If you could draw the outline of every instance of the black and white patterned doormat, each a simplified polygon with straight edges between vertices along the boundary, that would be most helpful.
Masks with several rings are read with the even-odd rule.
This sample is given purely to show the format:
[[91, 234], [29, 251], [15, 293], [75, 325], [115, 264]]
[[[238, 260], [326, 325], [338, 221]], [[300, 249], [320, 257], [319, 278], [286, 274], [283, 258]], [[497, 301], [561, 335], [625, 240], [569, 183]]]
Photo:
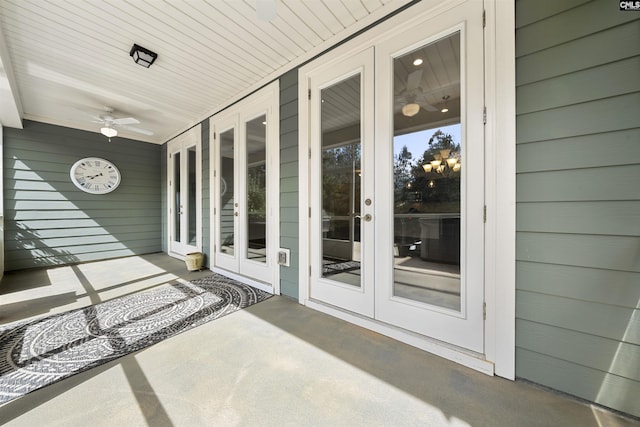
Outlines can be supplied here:
[[0, 329], [0, 404], [50, 384], [144, 348], [205, 323], [267, 299], [271, 294], [217, 274], [189, 282], [172, 284], [118, 298], [99, 304], [35, 320], [16, 323]]

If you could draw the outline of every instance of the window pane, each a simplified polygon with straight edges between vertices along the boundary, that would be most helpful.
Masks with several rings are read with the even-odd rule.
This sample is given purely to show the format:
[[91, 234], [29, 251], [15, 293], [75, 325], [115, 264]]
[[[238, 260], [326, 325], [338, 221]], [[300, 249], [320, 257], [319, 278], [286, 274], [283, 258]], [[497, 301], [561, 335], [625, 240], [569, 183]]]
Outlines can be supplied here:
[[394, 138], [393, 142], [394, 160], [394, 295], [459, 311], [460, 307], [460, 229], [461, 207], [461, 177], [463, 165], [463, 146], [460, 116], [460, 34], [457, 33], [427, 45], [394, 60]]
[[181, 182], [181, 157], [179, 152], [173, 154], [173, 171], [174, 169], [173, 184], [174, 213], [173, 234], [173, 240], [177, 242], [181, 242], [181, 223], [182, 209], [180, 196]]
[[247, 180], [247, 249], [246, 258], [254, 261], [266, 263], [266, 178], [267, 174], [266, 165], [266, 116], [263, 115], [246, 123]]
[[231, 129], [220, 134], [220, 179], [219, 183], [220, 193], [220, 221], [219, 225], [220, 235], [220, 242], [218, 242], [219, 251], [233, 256], [235, 252], [234, 217], [235, 210], [234, 185], [234, 130]]
[[361, 287], [360, 252], [361, 243], [360, 234], [360, 220], [355, 217], [360, 215], [361, 161], [361, 151], [360, 130], [361, 116], [360, 75], [356, 75], [321, 91], [322, 162], [322, 216], [321, 220], [322, 234], [322, 255], [323, 277], [355, 286]]
[[197, 212], [196, 205], [196, 147], [190, 147], [188, 150], [188, 244], [195, 247], [197, 244], [196, 216]]

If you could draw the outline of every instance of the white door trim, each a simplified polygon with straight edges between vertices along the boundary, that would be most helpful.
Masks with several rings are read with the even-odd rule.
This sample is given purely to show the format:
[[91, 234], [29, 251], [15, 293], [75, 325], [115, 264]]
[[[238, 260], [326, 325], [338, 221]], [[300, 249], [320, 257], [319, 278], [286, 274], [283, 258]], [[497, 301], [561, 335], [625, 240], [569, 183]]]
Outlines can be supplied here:
[[[515, 373], [515, 66], [514, 3], [496, 0], [484, 0], [486, 14], [485, 47], [487, 122], [485, 130], [486, 157], [485, 191], [487, 214], [485, 249], [485, 299], [486, 303], [485, 340], [485, 355], [478, 357], [473, 357], [463, 350], [450, 347], [443, 343], [435, 342], [427, 350], [467, 366], [492, 374], [494, 369], [478, 369], [476, 362], [482, 361], [495, 366], [495, 373], [506, 378], [514, 379]], [[443, 11], [463, 3], [465, 1], [443, 2], [429, 0], [418, 3], [358, 37], [338, 47], [331, 52], [299, 69], [299, 236], [309, 236], [310, 181], [308, 160], [309, 152], [309, 104], [307, 97], [309, 83], [305, 76], [322, 62], [370, 47], [382, 39], [393, 36], [395, 29], [426, 20]], [[299, 303], [318, 309], [318, 305], [309, 300], [309, 244], [302, 239], [299, 251]], [[407, 342], [400, 337], [405, 336], [408, 341], [415, 341], [415, 335], [400, 330], [395, 332], [394, 338]], [[360, 320], [359, 324], [372, 330], [375, 326], [369, 321], [365, 322]], [[443, 354], [438, 353], [435, 348], [442, 348]], [[335, 309], [327, 308], [335, 316]], [[351, 317], [348, 313], [339, 317]]]
[[509, 379], [515, 379], [515, 325], [516, 251], [515, 247], [516, 235], [516, 150], [515, 55], [515, 1], [485, 0], [486, 21], [485, 38], [485, 74], [487, 118], [485, 129], [486, 148], [485, 159], [485, 200], [487, 208], [487, 217], [485, 231], [485, 270], [487, 314], [485, 325], [485, 340], [486, 358], [494, 361], [496, 374]]

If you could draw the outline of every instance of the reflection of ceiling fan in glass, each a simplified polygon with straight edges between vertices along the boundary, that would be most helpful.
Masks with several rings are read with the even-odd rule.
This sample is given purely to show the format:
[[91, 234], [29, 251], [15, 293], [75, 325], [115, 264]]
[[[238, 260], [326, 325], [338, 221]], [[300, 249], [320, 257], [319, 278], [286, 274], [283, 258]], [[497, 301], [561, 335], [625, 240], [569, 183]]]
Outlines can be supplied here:
[[402, 104], [402, 114], [408, 117], [415, 116], [420, 111], [421, 107], [428, 111], [438, 111], [438, 109], [427, 102], [421, 87], [423, 69], [418, 69], [408, 75], [407, 80], [406, 88], [398, 95]]

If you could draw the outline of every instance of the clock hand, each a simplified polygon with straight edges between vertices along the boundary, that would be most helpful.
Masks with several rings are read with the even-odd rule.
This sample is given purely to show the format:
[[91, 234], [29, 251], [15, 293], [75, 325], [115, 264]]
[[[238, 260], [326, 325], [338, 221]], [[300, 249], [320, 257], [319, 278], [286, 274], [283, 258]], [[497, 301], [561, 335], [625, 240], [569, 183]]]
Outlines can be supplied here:
[[88, 176], [87, 179], [94, 179], [96, 177], [104, 175], [101, 173], [91, 176]]

